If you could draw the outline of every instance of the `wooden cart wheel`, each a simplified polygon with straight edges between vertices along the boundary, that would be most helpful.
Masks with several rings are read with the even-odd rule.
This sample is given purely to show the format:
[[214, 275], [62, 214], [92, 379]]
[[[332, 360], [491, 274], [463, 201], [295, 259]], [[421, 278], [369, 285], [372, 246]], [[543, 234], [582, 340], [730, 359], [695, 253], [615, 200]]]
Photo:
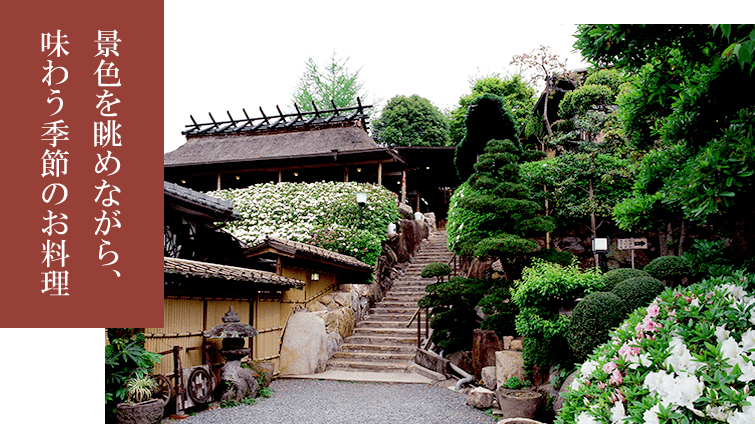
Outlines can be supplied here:
[[161, 399], [167, 403], [172, 398], [173, 394], [173, 390], [169, 379], [165, 375], [157, 374], [152, 376], [158, 386], [156, 393], [157, 398]]
[[189, 376], [187, 384], [187, 391], [190, 398], [195, 402], [199, 404], [206, 403], [209, 399], [212, 392], [213, 384], [213, 378], [209, 372], [204, 368], [198, 367], [193, 369]]

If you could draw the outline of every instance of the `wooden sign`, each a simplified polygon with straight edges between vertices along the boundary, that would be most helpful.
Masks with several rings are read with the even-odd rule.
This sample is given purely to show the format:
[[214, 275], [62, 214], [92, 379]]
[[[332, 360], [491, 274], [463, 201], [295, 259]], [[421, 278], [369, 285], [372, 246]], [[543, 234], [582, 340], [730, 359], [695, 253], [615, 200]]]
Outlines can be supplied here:
[[617, 239], [617, 248], [620, 250], [628, 250], [643, 249], [647, 249], [648, 244], [646, 238], [629, 238], [627, 239]]

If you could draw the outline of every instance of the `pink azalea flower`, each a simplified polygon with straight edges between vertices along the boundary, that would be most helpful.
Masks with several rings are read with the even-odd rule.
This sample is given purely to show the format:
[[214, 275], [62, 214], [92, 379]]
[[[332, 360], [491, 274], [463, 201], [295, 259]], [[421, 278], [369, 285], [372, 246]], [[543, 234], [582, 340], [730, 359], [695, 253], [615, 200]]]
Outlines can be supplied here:
[[611, 376], [609, 380], [609, 383], [613, 385], [621, 385], [623, 382], [623, 378], [621, 374], [618, 369], [615, 369], [611, 374]]

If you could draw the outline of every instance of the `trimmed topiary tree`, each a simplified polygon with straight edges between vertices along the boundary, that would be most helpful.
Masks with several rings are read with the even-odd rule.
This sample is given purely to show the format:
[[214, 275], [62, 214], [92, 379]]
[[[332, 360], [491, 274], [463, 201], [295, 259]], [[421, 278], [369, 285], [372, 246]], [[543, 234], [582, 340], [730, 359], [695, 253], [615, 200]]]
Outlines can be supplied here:
[[633, 277], [620, 282], [613, 288], [612, 293], [620, 297], [625, 303], [626, 310], [630, 312], [641, 307], [647, 307], [657, 295], [665, 289], [665, 285], [659, 280], [652, 277]]
[[438, 282], [443, 281], [443, 277], [450, 275], [451, 271], [450, 266], [444, 263], [439, 262], [435, 262], [429, 264], [423, 268], [420, 274], [421, 278], [429, 278], [436, 277]]
[[583, 361], [598, 346], [608, 340], [609, 331], [619, 325], [626, 317], [625, 301], [614, 293], [606, 292], [592, 292], [577, 304], [572, 314], [567, 337], [569, 346], [577, 359]]
[[642, 270], [631, 268], [619, 268], [606, 272], [603, 276], [604, 285], [603, 288], [604, 291], [610, 291], [620, 282], [630, 278], [639, 277], [651, 277], [650, 274]]
[[682, 278], [688, 276], [691, 270], [690, 263], [686, 258], [679, 256], [661, 256], [651, 261], [643, 270], [659, 280], [667, 280], [674, 283], [680, 282]]

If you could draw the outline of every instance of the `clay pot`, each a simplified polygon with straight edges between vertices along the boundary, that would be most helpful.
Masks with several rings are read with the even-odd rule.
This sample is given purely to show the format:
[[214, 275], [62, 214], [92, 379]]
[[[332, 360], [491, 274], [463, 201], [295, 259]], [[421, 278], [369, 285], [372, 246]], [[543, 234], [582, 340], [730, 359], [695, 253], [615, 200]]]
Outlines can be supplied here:
[[543, 398], [541, 393], [534, 390], [514, 390], [501, 387], [496, 390], [496, 395], [500, 409], [503, 413], [501, 418], [525, 418], [534, 419], [542, 403]]

